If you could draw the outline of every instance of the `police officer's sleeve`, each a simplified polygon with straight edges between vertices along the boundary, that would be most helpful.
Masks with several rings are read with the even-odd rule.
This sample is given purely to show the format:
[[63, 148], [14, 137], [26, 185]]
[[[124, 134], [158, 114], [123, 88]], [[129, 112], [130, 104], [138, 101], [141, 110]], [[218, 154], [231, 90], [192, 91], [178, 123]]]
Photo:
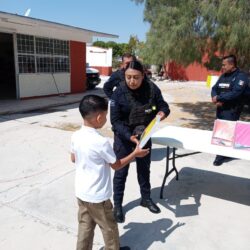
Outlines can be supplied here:
[[170, 114], [170, 111], [168, 103], [164, 100], [160, 89], [154, 84], [155, 94], [155, 99], [157, 107], [157, 111], [161, 111], [165, 113], [166, 117]]
[[129, 126], [125, 124], [124, 119], [124, 117], [122, 117], [121, 106], [119, 103], [120, 96], [116, 93], [116, 90], [112, 96], [110, 104], [110, 117], [112, 126], [114, 131], [119, 134], [120, 137], [126, 140], [130, 141], [130, 137], [132, 136]]
[[110, 100], [112, 95], [113, 94], [114, 88], [118, 86], [120, 81], [120, 78], [119, 73], [117, 70], [116, 72], [112, 73], [108, 80], [104, 83], [103, 89], [106, 95]]
[[236, 78], [232, 87], [232, 90], [228, 92], [224, 92], [218, 95], [217, 97], [217, 101], [221, 102], [225, 102], [234, 100], [240, 97], [244, 92], [247, 86], [248, 82], [247, 76], [245, 74], [241, 73]]
[[220, 79], [220, 77], [215, 84], [213, 86], [211, 90], [211, 97], [214, 98], [212, 97], [217, 96], [218, 82], [219, 84]]

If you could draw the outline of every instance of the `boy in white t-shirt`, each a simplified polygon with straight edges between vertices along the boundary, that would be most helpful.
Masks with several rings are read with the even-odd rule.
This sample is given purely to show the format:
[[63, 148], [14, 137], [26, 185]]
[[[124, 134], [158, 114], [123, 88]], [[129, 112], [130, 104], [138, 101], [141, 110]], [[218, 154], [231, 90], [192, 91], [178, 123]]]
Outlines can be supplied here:
[[137, 146], [134, 151], [123, 159], [117, 160], [113, 150], [107, 138], [104, 137], [98, 133], [97, 129], [102, 128], [106, 122], [108, 104], [104, 97], [93, 95], [89, 95], [82, 98], [79, 106], [79, 110], [83, 119], [83, 125], [80, 130], [76, 131], [72, 136], [71, 143], [71, 159], [75, 164], [76, 169], [75, 180], [75, 192], [78, 202], [79, 207], [78, 216], [78, 229], [77, 250], [92, 250], [95, 225], [98, 224], [102, 232], [105, 244], [105, 250], [110, 250], [129, 249], [129, 247], [119, 247], [119, 236], [118, 227], [113, 215], [112, 210], [113, 206], [110, 200], [112, 194], [111, 177], [111, 172], [110, 167], [116, 170], [125, 166], [136, 157], [143, 157], [149, 153], [149, 149], [141, 149]]

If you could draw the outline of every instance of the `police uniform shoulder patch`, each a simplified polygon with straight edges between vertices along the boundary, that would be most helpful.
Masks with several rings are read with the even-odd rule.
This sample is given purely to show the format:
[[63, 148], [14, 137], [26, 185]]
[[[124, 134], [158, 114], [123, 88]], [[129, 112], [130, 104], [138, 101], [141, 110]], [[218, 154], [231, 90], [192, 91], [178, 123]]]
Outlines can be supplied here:
[[241, 86], [242, 86], [246, 83], [242, 80], [240, 80], [238, 84]]

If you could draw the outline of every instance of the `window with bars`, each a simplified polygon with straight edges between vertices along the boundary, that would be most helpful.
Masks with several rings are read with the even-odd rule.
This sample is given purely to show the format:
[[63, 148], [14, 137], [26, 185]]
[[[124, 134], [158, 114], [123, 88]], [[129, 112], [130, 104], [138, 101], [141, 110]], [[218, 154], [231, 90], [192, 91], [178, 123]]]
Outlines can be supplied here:
[[53, 55], [53, 39], [44, 38], [40, 38], [36, 37], [35, 39], [36, 43], [35, 42], [36, 46], [36, 54], [40, 54]]
[[59, 55], [68, 56], [69, 54], [69, 46], [67, 41], [57, 40], [54, 39], [53, 43], [54, 51], [54, 55]]
[[19, 73], [44, 73], [65, 72], [69, 72], [69, 45], [68, 41], [66, 41], [55, 39], [36, 37], [28, 35], [18, 34], [17, 37], [18, 57]]
[[32, 55], [20, 55], [19, 53], [18, 57], [19, 71], [21, 73], [35, 73], [35, 57]]
[[33, 54], [34, 54], [34, 37], [29, 35], [25, 35], [19, 34], [17, 36], [17, 47], [18, 53]]
[[55, 72], [69, 72], [69, 58], [63, 57], [54, 57], [54, 68]]
[[37, 68], [37, 72], [40, 73], [52, 73], [54, 72], [53, 67], [54, 69], [53, 64], [53, 57], [43, 57], [37, 56], [36, 58]]

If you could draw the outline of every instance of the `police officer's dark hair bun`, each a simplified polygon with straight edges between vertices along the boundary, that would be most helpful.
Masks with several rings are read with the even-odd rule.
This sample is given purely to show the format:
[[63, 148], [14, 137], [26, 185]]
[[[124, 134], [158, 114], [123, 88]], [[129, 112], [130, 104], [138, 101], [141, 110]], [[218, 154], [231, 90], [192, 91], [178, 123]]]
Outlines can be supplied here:
[[108, 107], [108, 103], [107, 100], [103, 97], [95, 95], [88, 95], [83, 97], [79, 105], [79, 110], [81, 114], [82, 117], [85, 118], [94, 114], [97, 112], [100, 112], [107, 111]]
[[128, 64], [127, 65], [125, 69], [125, 71], [128, 69], [132, 69], [140, 71], [142, 73], [144, 73], [144, 68], [140, 61], [136, 60], [132, 61]]

